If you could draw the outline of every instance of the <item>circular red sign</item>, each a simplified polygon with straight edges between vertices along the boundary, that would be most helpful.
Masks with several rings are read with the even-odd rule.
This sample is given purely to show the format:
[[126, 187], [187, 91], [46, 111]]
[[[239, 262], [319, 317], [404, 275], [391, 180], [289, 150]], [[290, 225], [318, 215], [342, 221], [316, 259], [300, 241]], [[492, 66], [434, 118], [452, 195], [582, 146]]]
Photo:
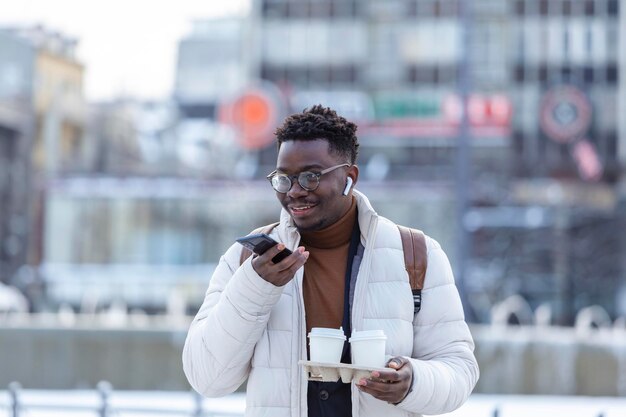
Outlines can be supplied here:
[[540, 125], [545, 134], [551, 139], [560, 143], [567, 143], [585, 134], [591, 124], [592, 116], [592, 108], [585, 94], [578, 88], [571, 86], [559, 86], [551, 89], [546, 92], [542, 99], [540, 107]]
[[241, 94], [231, 101], [221, 104], [219, 110], [219, 121], [232, 126], [236, 129], [238, 141], [244, 149], [261, 149], [273, 142], [273, 130], [277, 121], [278, 113], [276, 99], [260, 89], [251, 89]]

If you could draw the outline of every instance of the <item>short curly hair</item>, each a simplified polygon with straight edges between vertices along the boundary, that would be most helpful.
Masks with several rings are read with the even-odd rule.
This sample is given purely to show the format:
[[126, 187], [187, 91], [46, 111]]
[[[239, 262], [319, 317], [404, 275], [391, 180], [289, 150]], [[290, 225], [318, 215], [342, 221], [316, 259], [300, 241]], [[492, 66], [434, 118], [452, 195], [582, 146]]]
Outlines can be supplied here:
[[351, 164], [355, 164], [357, 159], [359, 146], [356, 134], [357, 126], [353, 123], [338, 115], [335, 110], [318, 104], [304, 110], [302, 113], [297, 113], [287, 117], [281, 126], [276, 129], [275, 134], [277, 141], [277, 145], [279, 150], [283, 142], [294, 140], [309, 140], [324, 139], [329, 142], [330, 151], [346, 157]]

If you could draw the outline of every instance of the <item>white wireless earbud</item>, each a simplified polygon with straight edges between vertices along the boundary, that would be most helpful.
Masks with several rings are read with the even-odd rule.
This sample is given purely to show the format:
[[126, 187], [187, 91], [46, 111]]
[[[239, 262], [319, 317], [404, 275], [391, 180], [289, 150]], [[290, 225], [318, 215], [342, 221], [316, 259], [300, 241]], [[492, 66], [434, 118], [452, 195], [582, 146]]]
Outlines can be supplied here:
[[346, 196], [347, 196], [353, 183], [353, 181], [351, 177], [348, 177], [346, 182], [346, 186], [343, 192], [343, 195]]

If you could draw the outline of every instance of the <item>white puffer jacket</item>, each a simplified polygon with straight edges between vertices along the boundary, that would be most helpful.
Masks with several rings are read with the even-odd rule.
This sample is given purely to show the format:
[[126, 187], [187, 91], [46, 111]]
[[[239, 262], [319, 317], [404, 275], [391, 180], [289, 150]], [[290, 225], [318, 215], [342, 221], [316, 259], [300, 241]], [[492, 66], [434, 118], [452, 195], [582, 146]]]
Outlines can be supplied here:
[[[396, 225], [387, 219], [377, 215], [364, 195], [355, 190], [362, 244], [365, 248], [356, 285], [352, 310], [352, 328], [356, 330], [382, 329], [387, 336], [386, 355], [410, 357], [414, 374], [412, 391], [399, 405], [390, 405], [352, 387], [353, 416], [390, 417], [446, 413], [458, 408], [469, 396], [478, 379], [479, 371], [473, 352], [474, 344], [466, 323], [448, 259], [437, 242], [427, 237], [428, 265], [422, 297], [422, 308], [413, 321], [413, 301], [404, 261], [400, 235]], [[200, 393], [209, 397], [221, 396], [233, 392], [248, 378], [246, 416], [307, 417], [307, 376], [297, 361], [306, 358], [306, 335], [302, 287], [303, 269], [299, 270], [294, 279], [281, 288], [264, 281], [254, 270], [249, 259], [239, 266], [241, 246], [235, 243], [222, 257], [211, 280], [205, 299], [189, 330], [183, 353], [184, 371], [191, 385]], [[271, 235], [293, 250], [297, 247], [300, 237], [287, 212], [283, 210], [280, 224]]]

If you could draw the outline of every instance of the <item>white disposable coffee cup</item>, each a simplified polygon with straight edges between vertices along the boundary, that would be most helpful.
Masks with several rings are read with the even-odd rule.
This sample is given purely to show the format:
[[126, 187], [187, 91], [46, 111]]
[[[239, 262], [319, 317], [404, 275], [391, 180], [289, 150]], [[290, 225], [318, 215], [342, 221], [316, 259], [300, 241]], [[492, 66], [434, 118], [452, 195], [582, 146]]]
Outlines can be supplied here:
[[313, 327], [309, 335], [310, 360], [314, 362], [331, 363], [340, 363], [344, 344], [346, 337], [342, 329], [327, 328]]
[[385, 367], [386, 358], [385, 353], [386, 341], [387, 337], [382, 330], [368, 330], [364, 331], [353, 331], [349, 340], [351, 348], [352, 365], [375, 368], [381, 368]]

